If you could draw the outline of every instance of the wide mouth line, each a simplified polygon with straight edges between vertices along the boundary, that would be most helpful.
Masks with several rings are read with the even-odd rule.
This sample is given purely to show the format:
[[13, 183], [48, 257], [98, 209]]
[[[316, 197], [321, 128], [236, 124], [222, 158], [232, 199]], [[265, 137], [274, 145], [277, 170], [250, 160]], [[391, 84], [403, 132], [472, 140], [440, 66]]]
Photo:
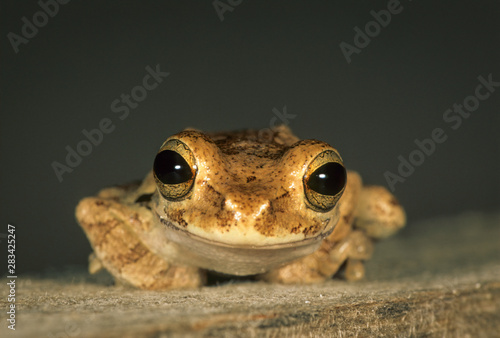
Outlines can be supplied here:
[[171, 222], [163, 218], [155, 211], [155, 215], [158, 220], [170, 229], [176, 231], [180, 233], [184, 236], [189, 237], [195, 240], [211, 245], [215, 245], [221, 247], [236, 249], [263, 250], [276, 250], [288, 248], [293, 247], [300, 247], [309, 245], [323, 239], [329, 235], [332, 231], [325, 233], [321, 233], [314, 237], [308, 238], [298, 241], [276, 244], [258, 246], [260, 245], [243, 245], [239, 244], [235, 245], [206, 239], [198, 235], [189, 232], [176, 226]]

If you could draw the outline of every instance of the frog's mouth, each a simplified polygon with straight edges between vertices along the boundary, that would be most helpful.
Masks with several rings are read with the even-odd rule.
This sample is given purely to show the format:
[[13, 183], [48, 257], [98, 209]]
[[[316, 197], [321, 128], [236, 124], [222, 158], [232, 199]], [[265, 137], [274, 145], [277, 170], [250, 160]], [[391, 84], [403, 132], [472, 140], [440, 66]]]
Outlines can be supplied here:
[[156, 219], [163, 225], [163, 234], [173, 245], [173, 250], [169, 250], [169, 258], [182, 264], [193, 266], [233, 275], [250, 275], [264, 273], [270, 270], [284, 265], [289, 262], [310, 254], [318, 249], [323, 239], [330, 234], [333, 228], [316, 236], [293, 242], [261, 246], [249, 245], [232, 245], [203, 238], [178, 227], [155, 212]]

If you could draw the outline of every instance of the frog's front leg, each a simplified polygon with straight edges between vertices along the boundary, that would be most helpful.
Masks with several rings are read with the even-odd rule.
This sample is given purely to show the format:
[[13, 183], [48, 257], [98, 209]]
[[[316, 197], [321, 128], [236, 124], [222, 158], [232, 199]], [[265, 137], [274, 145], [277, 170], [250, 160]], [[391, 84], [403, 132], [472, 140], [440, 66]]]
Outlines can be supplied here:
[[361, 179], [357, 173], [349, 171], [347, 178], [347, 184], [339, 205], [340, 218], [332, 233], [328, 237], [323, 240], [319, 249], [313, 253], [301, 259], [292, 262], [280, 268], [270, 271], [262, 276], [263, 279], [272, 282], [277, 282], [286, 284], [297, 283], [308, 283], [319, 282], [329, 278], [335, 274], [346, 260], [351, 257], [359, 257], [363, 250], [359, 251], [364, 245], [367, 249], [364, 258], [371, 253], [371, 243], [369, 239], [360, 232], [353, 232], [352, 226], [356, 212], [355, 203], [358, 199], [362, 188], [362, 184]]
[[149, 209], [143, 205], [137, 203], [131, 204], [124, 203], [120, 195], [125, 193], [123, 189], [117, 188], [110, 188], [101, 192], [99, 196], [84, 199], [79, 204], [76, 211], [76, 217], [84, 230], [93, 248], [96, 257], [91, 260], [89, 268], [94, 272], [98, 270], [101, 263], [121, 284], [127, 284], [144, 289], [166, 289], [193, 288], [201, 285], [204, 278], [203, 274], [198, 268], [175, 265], [151, 251], [140, 238], [139, 232], [144, 232], [148, 231], [152, 221], [152, 215]]
[[346, 188], [339, 205], [340, 219], [334, 230], [322, 243], [319, 250], [308, 256], [265, 274], [263, 278], [268, 281], [284, 283], [308, 283], [321, 281], [329, 278], [338, 272], [345, 262], [345, 278], [349, 280], [358, 280], [364, 277], [364, 261], [370, 258], [373, 252], [373, 244], [374, 240], [388, 237], [404, 226], [406, 220], [404, 211], [392, 194], [382, 187], [376, 186], [363, 187], [360, 176], [353, 172], [349, 172]]

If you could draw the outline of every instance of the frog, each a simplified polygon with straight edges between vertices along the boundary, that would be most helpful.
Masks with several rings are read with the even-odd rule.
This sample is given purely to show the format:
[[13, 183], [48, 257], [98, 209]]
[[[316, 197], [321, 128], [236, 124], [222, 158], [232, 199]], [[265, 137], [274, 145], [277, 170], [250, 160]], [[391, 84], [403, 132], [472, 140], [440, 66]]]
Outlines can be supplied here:
[[371, 258], [375, 243], [396, 233], [407, 223], [405, 211], [393, 194], [383, 186], [364, 185], [358, 172], [347, 170], [338, 151], [327, 143], [314, 139], [300, 139], [284, 124], [263, 132], [254, 129], [206, 133], [194, 128], [187, 128], [167, 138], [155, 156], [151, 169], [142, 181], [104, 188], [95, 196], [83, 198], [76, 207], [76, 218], [88, 239], [93, 251], [89, 257], [89, 271], [92, 275], [105, 268], [119, 284], [149, 290], [191, 289], [205, 286], [209, 274], [239, 277], [248, 276], [262, 282], [285, 284], [307, 284], [324, 282], [336, 277], [355, 282], [365, 277], [365, 262]]

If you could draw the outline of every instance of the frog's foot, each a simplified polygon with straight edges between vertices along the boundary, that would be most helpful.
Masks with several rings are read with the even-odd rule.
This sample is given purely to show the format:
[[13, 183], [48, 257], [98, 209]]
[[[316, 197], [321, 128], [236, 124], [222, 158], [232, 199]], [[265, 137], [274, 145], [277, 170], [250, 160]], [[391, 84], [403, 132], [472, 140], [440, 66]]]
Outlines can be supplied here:
[[373, 253], [374, 248], [373, 241], [361, 231], [353, 231], [345, 238], [336, 244], [328, 251], [328, 255], [321, 266], [321, 271], [325, 276], [330, 277], [336, 274], [340, 269], [345, 262], [345, 278], [352, 281], [362, 279], [364, 276], [364, 261], [370, 259]]
[[91, 274], [95, 274], [104, 269], [104, 267], [102, 263], [93, 251], [89, 256], [88, 259], [89, 264], [88, 269], [89, 273]]
[[202, 285], [204, 278], [203, 272], [197, 268], [174, 265], [151, 251], [139, 238], [136, 233], [139, 229], [147, 227], [150, 221], [151, 213], [145, 207], [138, 205], [125, 205], [117, 200], [97, 197], [84, 199], [79, 204], [76, 211], [77, 218], [92, 244], [96, 256], [90, 262], [89, 268], [91, 272], [97, 272], [102, 266], [108, 270], [118, 282], [143, 289], [168, 289], [193, 288]]
[[320, 249], [310, 255], [264, 274], [261, 278], [267, 281], [288, 284], [302, 283], [306, 284], [311, 283], [320, 282], [330, 278], [337, 273], [343, 264], [346, 263], [345, 277], [349, 280], [357, 280], [364, 277], [364, 268], [363, 261], [370, 258], [373, 252], [373, 241], [360, 231], [352, 231], [343, 239], [333, 245], [330, 242], [324, 241]]
[[273, 283], [292, 284], [307, 284], [316, 283], [324, 281], [327, 278], [319, 272], [319, 261], [314, 253], [292, 262], [282, 267], [270, 271], [264, 274], [258, 276], [258, 279]]
[[404, 226], [406, 221], [406, 216], [403, 209], [395, 197], [383, 187], [379, 186], [365, 186], [361, 191], [356, 210], [356, 219], [353, 226], [363, 231], [370, 237], [376, 239], [382, 239], [390, 236]]

